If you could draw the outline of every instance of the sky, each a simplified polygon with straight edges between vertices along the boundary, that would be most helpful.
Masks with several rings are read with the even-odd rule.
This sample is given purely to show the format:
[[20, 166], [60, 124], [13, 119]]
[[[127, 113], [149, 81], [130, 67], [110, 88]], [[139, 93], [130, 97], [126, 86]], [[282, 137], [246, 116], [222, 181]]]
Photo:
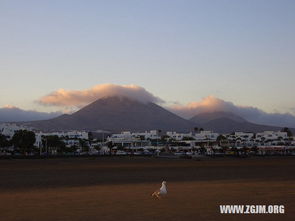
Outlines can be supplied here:
[[177, 0], [129, 0], [81, 1], [54, 0], [32, 1], [0, 0], [0, 108], [9, 105], [23, 109], [49, 112], [63, 110], [59, 105], [45, 105], [39, 100], [57, 91], [84, 91], [99, 85], [109, 84], [122, 85], [138, 85], [165, 102], [185, 105], [191, 102], [199, 102], [209, 96], [233, 103], [238, 106], [251, 106], [269, 113], [286, 113], [295, 114], [294, 84], [295, 80], [295, 1], [281, 0]]

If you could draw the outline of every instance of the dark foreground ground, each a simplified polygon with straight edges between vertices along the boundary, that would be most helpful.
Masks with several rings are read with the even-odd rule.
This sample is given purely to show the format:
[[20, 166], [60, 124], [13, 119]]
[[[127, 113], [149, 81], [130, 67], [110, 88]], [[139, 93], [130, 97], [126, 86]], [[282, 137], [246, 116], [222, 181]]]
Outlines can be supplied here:
[[[289, 157], [233, 159], [229, 158], [193, 160], [117, 157], [112, 158], [58, 159], [18, 160], [0, 160], [0, 220], [6, 221], [11, 220], [107, 220], [148, 220], [186, 220], [295, 220], [295, 157]], [[285, 215], [220, 215], [219, 210], [219, 204], [285, 204]], [[166, 197], [160, 200], [151, 199], [150, 195], [160, 184], [163, 180], [167, 181], [169, 193]]]

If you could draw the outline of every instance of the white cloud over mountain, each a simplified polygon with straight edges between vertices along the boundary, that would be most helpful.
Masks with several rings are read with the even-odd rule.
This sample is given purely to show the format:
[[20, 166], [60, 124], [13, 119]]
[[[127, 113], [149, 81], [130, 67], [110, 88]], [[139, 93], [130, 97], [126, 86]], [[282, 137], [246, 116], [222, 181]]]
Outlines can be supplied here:
[[[165, 108], [187, 119], [188, 119], [200, 113], [222, 111], [227, 112], [231, 112], [253, 123], [285, 127], [286, 126], [295, 128], [295, 116], [290, 113], [268, 113], [258, 108], [250, 106], [240, 106], [213, 96], [204, 97], [201, 101], [193, 102], [183, 105], [180, 104], [167, 106], [167, 103], [144, 88], [136, 85], [99, 84], [89, 89], [81, 90], [70, 90], [60, 89], [42, 97], [37, 102], [40, 104], [47, 106], [54, 106], [59, 107], [64, 110], [62, 111], [80, 108], [100, 98], [114, 96], [124, 96], [144, 103], [151, 102], [159, 104], [166, 105]], [[26, 121], [48, 119], [63, 114], [60, 112], [47, 113], [34, 111], [27, 111], [11, 106], [0, 108], [0, 121]]]
[[185, 118], [190, 118], [200, 113], [213, 112], [222, 111], [227, 112], [231, 112], [253, 123], [271, 125], [284, 127], [286, 126], [295, 128], [295, 116], [289, 113], [268, 113], [262, 110], [255, 107], [247, 106], [243, 106], [235, 105], [234, 103], [217, 98], [213, 96], [209, 96], [202, 99], [201, 101], [188, 103], [187, 105], [174, 105], [169, 107], [168, 109], [173, 112]]
[[125, 85], [105, 84], [101, 84], [93, 87], [89, 89], [81, 90], [68, 90], [60, 89], [40, 98], [38, 102], [43, 105], [58, 106], [65, 106], [82, 107], [100, 98], [114, 96], [124, 96], [140, 101], [144, 103], [150, 102], [157, 103], [161, 103], [164, 101], [159, 98], [155, 96], [151, 93], [147, 91], [142, 87], [135, 85]]

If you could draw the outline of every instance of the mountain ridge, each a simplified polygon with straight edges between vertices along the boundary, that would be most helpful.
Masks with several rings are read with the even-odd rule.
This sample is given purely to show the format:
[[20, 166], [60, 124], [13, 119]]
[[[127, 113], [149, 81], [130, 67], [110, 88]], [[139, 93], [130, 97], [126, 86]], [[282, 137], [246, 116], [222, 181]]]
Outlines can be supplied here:
[[[154, 103], [148, 102], [144, 103], [130, 98], [119, 96], [101, 98], [87, 105], [83, 108], [71, 114], [64, 114], [53, 119], [27, 122], [23, 123], [26, 125], [44, 131], [62, 131], [77, 130], [94, 131], [101, 130], [113, 132], [129, 131], [140, 132], [150, 130], [175, 131], [180, 132], [187, 132], [192, 131], [194, 127], [204, 128], [206, 130], [211, 130], [220, 133], [230, 133], [235, 131], [252, 132], [260, 132], [270, 130], [278, 131], [282, 129], [282, 127], [263, 125], [252, 123], [233, 113], [229, 112], [213, 112], [201, 113], [193, 117], [189, 120], [184, 119], [177, 115]], [[293, 131], [295, 131], [295, 129], [289, 128]]]
[[100, 130], [106, 130], [114, 132], [120, 132], [125, 130], [138, 131], [142, 131], [156, 129], [167, 131], [169, 130], [182, 131], [189, 131], [196, 125], [192, 121], [186, 120], [175, 114], [154, 103], [144, 103], [125, 97], [120, 97], [114, 96], [112, 97], [107, 97], [99, 99], [95, 101], [74, 113], [69, 115], [63, 115], [49, 120], [29, 122], [27, 125], [42, 130], [50, 131], [57, 130], [70, 130], [74, 129], [79, 130], [87, 130], [91, 131]]
[[[208, 112], [206, 113], [201, 113], [197, 115], [196, 115], [190, 119], [192, 122], [196, 123], [198, 122], [200, 127], [204, 128], [206, 130], [212, 130], [219, 133], [243, 132], [252, 132], [257, 133], [255, 132], [272, 131], [277, 131], [282, 129], [282, 127], [258, 124], [250, 122], [239, 116], [230, 112]], [[293, 131], [295, 131], [295, 129], [293, 128], [289, 128]]]

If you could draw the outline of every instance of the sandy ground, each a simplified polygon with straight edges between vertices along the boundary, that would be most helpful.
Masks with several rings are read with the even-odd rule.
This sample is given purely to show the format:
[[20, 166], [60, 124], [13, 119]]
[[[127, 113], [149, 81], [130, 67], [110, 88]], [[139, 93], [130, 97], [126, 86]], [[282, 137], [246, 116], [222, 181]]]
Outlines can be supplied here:
[[[61, 159], [29, 160], [0, 160], [0, 220], [123, 220], [275, 220], [295, 220], [295, 158], [259, 158], [233, 159], [223, 158], [197, 161], [193, 160], [118, 157], [114, 158]], [[257, 215], [222, 215], [219, 211], [219, 204], [281, 204], [285, 206], [285, 214], [275, 215], [271, 214]], [[159, 187], [162, 180], [167, 180], [169, 194], [165, 198], [158, 200], [151, 198], [150, 194]]]

